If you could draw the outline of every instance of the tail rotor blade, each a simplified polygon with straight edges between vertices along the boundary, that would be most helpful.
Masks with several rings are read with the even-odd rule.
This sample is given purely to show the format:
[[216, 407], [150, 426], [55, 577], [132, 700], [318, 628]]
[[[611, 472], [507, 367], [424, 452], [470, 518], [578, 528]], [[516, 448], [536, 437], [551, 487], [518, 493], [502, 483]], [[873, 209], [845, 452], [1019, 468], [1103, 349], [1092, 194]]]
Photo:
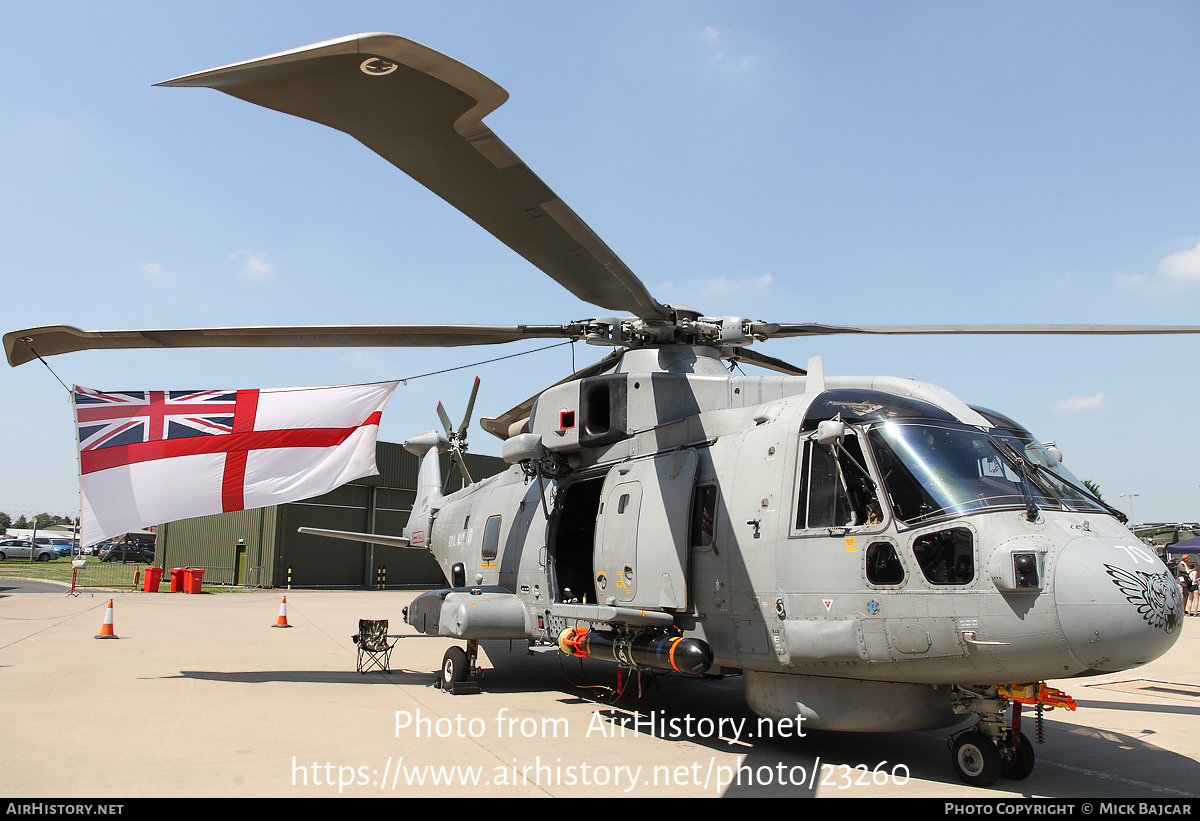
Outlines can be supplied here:
[[473, 484], [473, 480], [466, 466], [465, 461], [460, 450], [455, 449], [452, 453], [454, 462], [458, 467], [467, 484]]
[[448, 437], [452, 435], [453, 429], [451, 421], [441, 402], [440, 401], [437, 407], [437, 412], [440, 419], [446, 432]]
[[457, 432], [460, 439], [465, 438], [465, 434], [470, 421], [480, 384], [480, 379], [476, 376], [463, 420]]

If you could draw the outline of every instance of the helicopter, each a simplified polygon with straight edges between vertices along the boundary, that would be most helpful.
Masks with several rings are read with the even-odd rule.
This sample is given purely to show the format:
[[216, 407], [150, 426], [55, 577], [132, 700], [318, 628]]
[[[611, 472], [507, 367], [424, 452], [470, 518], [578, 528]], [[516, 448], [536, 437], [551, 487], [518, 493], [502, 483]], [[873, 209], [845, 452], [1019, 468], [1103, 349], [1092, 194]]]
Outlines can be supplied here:
[[[1063, 467], [1059, 451], [999, 412], [968, 405], [943, 388], [911, 379], [826, 375], [819, 356], [798, 367], [751, 348], [773, 339], [829, 335], [1199, 333], [1195, 326], [927, 325], [856, 326], [760, 321], [660, 303], [621, 259], [482, 122], [508, 98], [499, 84], [443, 54], [396, 35], [374, 33], [345, 37], [169, 80], [163, 87], [206, 87], [347, 133], [448, 202], [578, 298], [607, 313], [561, 324], [315, 326], [94, 331], [55, 325], [7, 333], [3, 342], [10, 365], [85, 349], [212, 347], [447, 347], [499, 344], [533, 338], [569, 339], [612, 348], [611, 353], [480, 426], [501, 440], [506, 472], [473, 482], [462, 459], [475, 393], [457, 430], [439, 406], [444, 433], [433, 430], [404, 442], [420, 459], [417, 499], [404, 532], [396, 535], [310, 530], [330, 537], [431, 551], [451, 586], [420, 595], [405, 609], [404, 620], [422, 633], [462, 641], [448, 650], [439, 675], [449, 689], [473, 679], [481, 640], [508, 639], [572, 656], [607, 660], [626, 672], [742, 677], [748, 706], [766, 720], [802, 720], [806, 728], [849, 732], [910, 731], [971, 726], [951, 736], [951, 763], [960, 780], [980, 786], [1031, 775], [1036, 755], [1020, 724], [1023, 709], [1068, 708], [1076, 703], [1044, 681], [1109, 674], [1148, 663], [1170, 649], [1180, 633], [1184, 602], [1164, 563], [1125, 528], [1125, 517], [1090, 492]], [[467, 486], [447, 493], [441, 463], [449, 453]], [[766, 375], [733, 374], [726, 362], [761, 367]]]

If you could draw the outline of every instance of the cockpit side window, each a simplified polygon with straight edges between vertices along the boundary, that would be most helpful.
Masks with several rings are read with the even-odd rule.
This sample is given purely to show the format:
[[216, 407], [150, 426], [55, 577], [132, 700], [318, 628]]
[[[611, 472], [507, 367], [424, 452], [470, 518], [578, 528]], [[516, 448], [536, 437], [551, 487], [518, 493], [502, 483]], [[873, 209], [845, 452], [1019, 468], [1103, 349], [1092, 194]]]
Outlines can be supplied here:
[[796, 523], [796, 529], [815, 529], [854, 526], [879, 523], [882, 518], [873, 480], [864, 473], [866, 463], [856, 436], [848, 434], [840, 447], [820, 444], [810, 439], [804, 442]]
[[851, 521], [849, 501], [832, 447], [807, 440], [804, 445], [797, 520], [796, 525], [798, 529], [828, 528], [849, 525]]

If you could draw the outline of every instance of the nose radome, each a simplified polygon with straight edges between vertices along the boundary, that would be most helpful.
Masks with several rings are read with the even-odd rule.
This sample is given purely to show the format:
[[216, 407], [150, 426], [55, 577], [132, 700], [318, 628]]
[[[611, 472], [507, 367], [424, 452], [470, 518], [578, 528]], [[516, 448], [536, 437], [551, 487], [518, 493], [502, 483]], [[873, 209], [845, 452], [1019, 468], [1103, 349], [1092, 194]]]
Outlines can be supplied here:
[[1144, 664], [1157, 658], [1167, 651], [1178, 638], [1183, 614], [1183, 601], [1179, 586], [1160, 559], [1146, 546], [1132, 539], [1081, 537], [1068, 542], [1059, 552], [1053, 573], [1054, 597], [1063, 633], [1072, 654], [1085, 666], [1099, 672], [1116, 672]]

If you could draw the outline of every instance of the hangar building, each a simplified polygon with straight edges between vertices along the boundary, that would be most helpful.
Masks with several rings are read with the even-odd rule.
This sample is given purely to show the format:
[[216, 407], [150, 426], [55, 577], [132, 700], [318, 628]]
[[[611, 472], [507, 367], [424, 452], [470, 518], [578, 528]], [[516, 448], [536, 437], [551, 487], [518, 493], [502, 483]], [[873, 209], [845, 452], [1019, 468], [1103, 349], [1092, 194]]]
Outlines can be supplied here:
[[[399, 535], [415, 500], [419, 460], [397, 444], [379, 442], [375, 453], [379, 475], [355, 480], [322, 496], [276, 506], [194, 518], [162, 524], [158, 529], [155, 564], [163, 568], [204, 567], [204, 583], [274, 587], [364, 586], [368, 587], [435, 586], [446, 584], [440, 568], [428, 551], [370, 545], [297, 533], [299, 526]], [[476, 480], [501, 472], [509, 466], [497, 457], [464, 454], [469, 471]], [[456, 468], [453, 473], [455, 489], [462, 484]], [[443, 458], [443, 471], [449, 472], [451, 461]]]

